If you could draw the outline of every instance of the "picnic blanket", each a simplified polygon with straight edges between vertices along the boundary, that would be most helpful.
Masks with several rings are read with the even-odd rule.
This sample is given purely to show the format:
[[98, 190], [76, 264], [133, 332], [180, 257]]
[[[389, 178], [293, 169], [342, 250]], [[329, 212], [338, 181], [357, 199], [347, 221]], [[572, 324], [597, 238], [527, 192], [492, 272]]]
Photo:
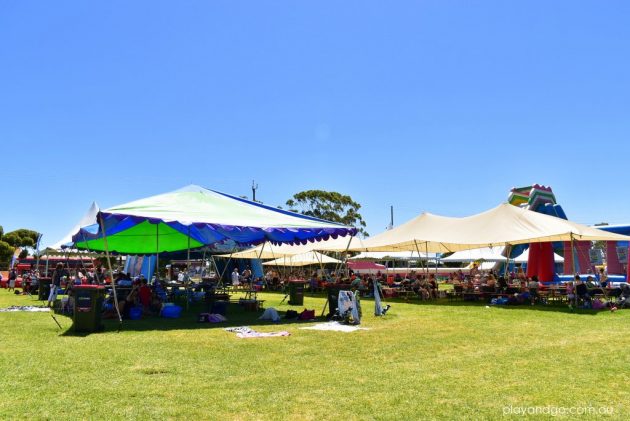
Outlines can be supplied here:
[[0, 312], [49, 312], [51, 308], [44, 306], [10, 306], [12, 307], [4, 308], [0, 308]]
[[358, 330], [369, 330], [366, 328], [361, 328], [361, 327], [342, 324], [336, 321], [332, 321], [325, 323], [320, 323], [313, 326], [306, 327], [302, 327], [299, 329], [329, 331], [352, 332]]
[[247, 326], [240, 326], [242, 327], [225, 328], [226, 331], [231, 332], [236, 332], [236, 336], [239, 338], [252, 338], [271, 337], [275, 337], [290, 336], [290, 333], [286, 331], [272, 332], [258, 332], [254, 330]]

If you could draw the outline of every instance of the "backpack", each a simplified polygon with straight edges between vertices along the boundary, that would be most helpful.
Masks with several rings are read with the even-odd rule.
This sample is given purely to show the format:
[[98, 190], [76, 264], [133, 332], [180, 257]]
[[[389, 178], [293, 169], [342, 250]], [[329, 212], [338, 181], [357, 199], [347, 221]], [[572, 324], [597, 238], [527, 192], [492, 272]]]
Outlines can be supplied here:
[[311, 320], [315, 319], [315, 310], [308, 310], [306, 309], [299, 314], [299, 319], [302, 320]]
[[287, 310], [285, 314], [285, 319], [293, 319], [298, 318], [298, 314], [297, 311], [293, 310]]

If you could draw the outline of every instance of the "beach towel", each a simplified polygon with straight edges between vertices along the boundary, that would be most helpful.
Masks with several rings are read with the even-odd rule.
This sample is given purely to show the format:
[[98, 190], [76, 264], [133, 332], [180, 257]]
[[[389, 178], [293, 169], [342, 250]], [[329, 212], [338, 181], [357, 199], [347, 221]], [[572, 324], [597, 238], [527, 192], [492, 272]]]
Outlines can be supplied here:
[[336, 321], [333, 321], [325, 323], [320, 323], [313, 326], [306, 327], [302, 327], [299, 329], [315, 330], [328, 331], [351, 332], [359, 330], [369, 330], [366, 328], [361, 328], [361, 327], [342, 324]]

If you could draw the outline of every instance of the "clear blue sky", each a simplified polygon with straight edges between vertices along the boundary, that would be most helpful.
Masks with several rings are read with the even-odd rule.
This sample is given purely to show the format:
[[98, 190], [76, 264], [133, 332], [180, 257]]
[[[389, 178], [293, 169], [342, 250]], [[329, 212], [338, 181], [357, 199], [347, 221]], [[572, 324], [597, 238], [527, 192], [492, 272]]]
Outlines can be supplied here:
[[350, 195], [360, 203], [371, 234], [381, 232], [389, 222], [389, 205], [394, 205], [396, 225], [424, 211], [459, 217], [483, 211], [505, 200], [511, 187], [539, 183], [551, 185], [570, 219], [585, 223], [630, 222], [629, 165], [630, 153], [630, 2], [626, 1], [301, 1], [45, 1], [5, 0], [0, 3], [0, 224], [8, 231], [23, 227], [44, 232], [44, 244], [54, 243], [73, 226], [94, 200], [104, 208], [193, 183], [237, 195], [250, 195], [252, 179], [259, 184], [257, 198], [272, 206], [282, 204], [296, 192], [307, 189], [335, 190]]

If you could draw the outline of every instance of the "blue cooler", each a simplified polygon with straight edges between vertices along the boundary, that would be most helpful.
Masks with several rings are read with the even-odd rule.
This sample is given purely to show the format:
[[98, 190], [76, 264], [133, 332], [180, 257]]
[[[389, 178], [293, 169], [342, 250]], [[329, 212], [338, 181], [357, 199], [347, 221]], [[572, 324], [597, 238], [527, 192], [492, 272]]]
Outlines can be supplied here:
[[139, 320], [142, 318], [142, 314], [143, 310], [141, 307], [131, 307], [129, 311], [129, 318], [132, 320]]
[[178, 318], [181, 316], [182, 310], [182, 306], [173, 305], [171, 306], [166, 306], [163, 308], [161, 313], [162, 317], [167, 318]]

